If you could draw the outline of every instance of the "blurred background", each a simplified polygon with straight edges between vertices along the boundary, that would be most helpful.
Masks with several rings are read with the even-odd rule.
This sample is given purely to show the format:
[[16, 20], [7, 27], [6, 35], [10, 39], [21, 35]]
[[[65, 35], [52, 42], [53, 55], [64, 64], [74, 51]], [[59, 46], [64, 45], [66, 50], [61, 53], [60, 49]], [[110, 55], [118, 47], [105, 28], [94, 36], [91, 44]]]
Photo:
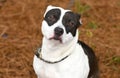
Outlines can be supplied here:
[[83, 41], [91, 47], [92, 47], [99, 61], [100, 73], [101, 78], [120, 78], [120, 0], [68, 0], [0, 0], [0, 78], [36, 78], [32, 65], [34, 53], [35, 53], [35, 49], [41, 44], [42, 40], [41, 27], [41, 23], [43, 19], [43, 15], [45, 10], [48, 5], [53, 5], [58, 6], [69, 9], [77, 13], [80, 13], [82, 17], [81, 17], [83, 24], [79, 29], [80, 32], [79, 37], [80, 40]]

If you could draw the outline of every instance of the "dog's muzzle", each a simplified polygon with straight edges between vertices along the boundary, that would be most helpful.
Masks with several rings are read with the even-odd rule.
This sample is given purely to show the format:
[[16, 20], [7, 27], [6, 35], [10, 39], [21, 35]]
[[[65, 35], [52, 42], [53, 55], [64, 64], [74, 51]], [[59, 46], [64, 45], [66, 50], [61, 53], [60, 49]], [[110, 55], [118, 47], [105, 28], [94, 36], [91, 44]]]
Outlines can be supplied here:
[[55, 36], [59, 36], [58, 37], [62, 35], [64, 32], [62, 28], [58, 27], [57, 26], [54, 30], [54, 32]]
[[62, 28], [58, 27], [57, 26], [54, 30], [54, 36], [49, 39], [60, 40], [60, 43], [62, 41], [61, 38], [62, 34], [63, 36], [64, 30]]

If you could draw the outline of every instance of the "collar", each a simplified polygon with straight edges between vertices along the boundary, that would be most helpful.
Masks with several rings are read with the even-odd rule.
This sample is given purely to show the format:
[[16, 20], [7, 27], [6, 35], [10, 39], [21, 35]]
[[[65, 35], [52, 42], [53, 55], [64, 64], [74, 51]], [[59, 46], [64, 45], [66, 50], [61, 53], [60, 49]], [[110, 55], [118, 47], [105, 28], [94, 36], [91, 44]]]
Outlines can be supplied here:
[[66, 59], [70, 54], [64, 57], [57, 61], [52, 62], [44, 59], [43, 57], [42, 59], [41, 48], [38, 48], [35, 53], [35, 54], [38, 58], [44, 62], [51, 64], [59, 63], [60, 62]]

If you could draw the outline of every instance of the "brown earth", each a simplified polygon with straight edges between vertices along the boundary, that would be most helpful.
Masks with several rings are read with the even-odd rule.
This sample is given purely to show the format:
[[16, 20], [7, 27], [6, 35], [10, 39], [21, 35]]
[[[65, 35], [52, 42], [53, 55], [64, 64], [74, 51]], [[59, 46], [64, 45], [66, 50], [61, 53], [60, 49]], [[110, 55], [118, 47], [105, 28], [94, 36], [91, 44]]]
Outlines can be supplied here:
[[[41, 41], [42, 37], [40, 27], [41, 29], [41, 21], [42, 23], [43, 16], [45, 9], [49, 4], [64, 7], [62, 8], [67, 8], [69, 5], [69, 0], [0, 0], [0, 78], [36, 78], [32, 65], [34, 53], [35, 49], [41, 44]], [[98, 0], [100, 1], [94, 0], [76, 0], [71, 9], [76, 12], [79, 12], [80, 8], [83, 11], [81, 12], [83, 24], [80, 28], [80, 39], [86, 43], [93, 48], [97, 56], [99, 61], [100, 73], [101, 78], [120, 78], [120, 0]]]

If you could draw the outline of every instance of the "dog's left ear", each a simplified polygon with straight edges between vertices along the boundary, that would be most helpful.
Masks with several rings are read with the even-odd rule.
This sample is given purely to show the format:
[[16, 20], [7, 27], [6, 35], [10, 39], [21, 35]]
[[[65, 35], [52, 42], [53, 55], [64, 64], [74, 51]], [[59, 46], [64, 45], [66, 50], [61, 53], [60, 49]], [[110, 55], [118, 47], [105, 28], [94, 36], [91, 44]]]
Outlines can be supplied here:
[[81, 17], [81, 15], [76, 13], [77, 18], [79, 26], [83, 25], [82, 24]]

